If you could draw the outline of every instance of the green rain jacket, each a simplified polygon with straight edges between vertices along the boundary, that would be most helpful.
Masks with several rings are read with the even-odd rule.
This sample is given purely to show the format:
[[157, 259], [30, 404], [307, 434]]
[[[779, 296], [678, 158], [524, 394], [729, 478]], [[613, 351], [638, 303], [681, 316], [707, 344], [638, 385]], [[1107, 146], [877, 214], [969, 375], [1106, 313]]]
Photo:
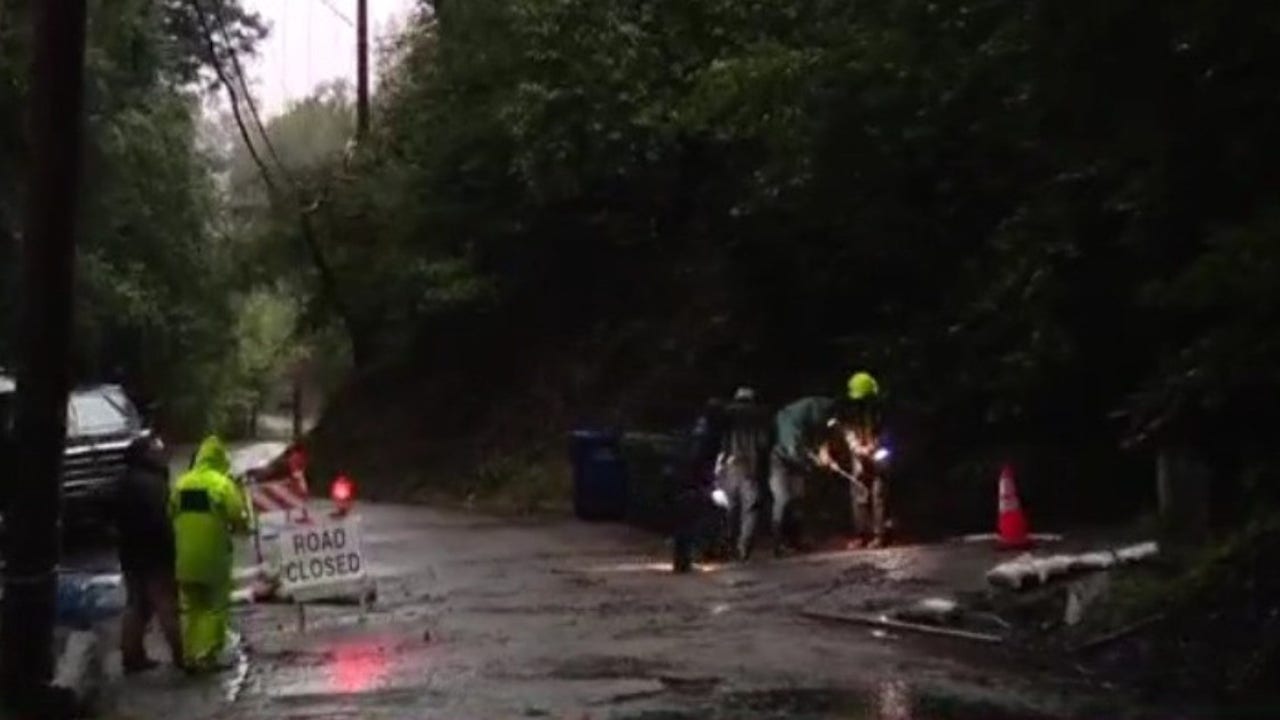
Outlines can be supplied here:
[[176, 545], [176, 578], [179, 582], [204, 584], [217, 586], [230, 584], [232, 569], [232, 533], [247, 531], [248, 525], [245, 503], [241, 490], [229, 475], [230, 463], [227, 451], [221, 440], [213, 436], [202, 441], [192, 469], [178, 479], [170, 492], [169, 509], [173, 523]]
[[790, 404], [778, 412], [775, 419], [776, 431], [776, 451], [783, 459], [800, 464], [809, 464], [808, 453], [816, 449], [816, 445], [834, 414], [837, 403], [829, 398], [819, 397], [806, 397]]

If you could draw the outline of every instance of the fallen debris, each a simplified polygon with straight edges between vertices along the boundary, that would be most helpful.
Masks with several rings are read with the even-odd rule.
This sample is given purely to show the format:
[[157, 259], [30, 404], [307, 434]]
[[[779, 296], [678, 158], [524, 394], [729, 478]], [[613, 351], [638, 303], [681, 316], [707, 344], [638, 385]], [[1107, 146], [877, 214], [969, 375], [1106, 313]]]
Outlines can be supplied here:
[[1164, 614], [1154, 614], [1105, 634], [1083, 642], [1071, 648], [1070, 651], [1074, 653], [1084, 652], [1099, 648], [1132, 635], [1164, 619]]
[[895, 619], [910, 622], [921, 622], [933, 625], [941, 625], [954, 623], [958, 619], [960, 612], [958, 603], [952, 599], [934, 597], [921, 600], [907, 607], [896, 610], [892, 613]]
[[1083, 620], [1084, 615], [1090, 607], [1107, 594], [1110, 588], [1110, 575], [1106, 573], [1094, 573], [1072, 583], [1067, 591], [1067, 601], [1064, 616], [1064, 622], [1069, 627], [1077, 625]]
[[231, 603], [237, 605], [258, 603], [279, 600], [277, 593], [278, 583], [268, 578], [259, 578], [250, 585], [238, 588], [231, 593]]
[[852, 614], [839, 614], [805, 610], [800, 612], [801, 616], [815, 620], [868, 626], [884, 629], [905, 631], [992, 644], [1004, 643], [1004, 638], [997, 635], [960, 630], [931, 625], [894, 620], [884, 614], [876, 615], [858, 613]]
[[1030, 554], [1025, 554], [1013, 560], [1000, 564], [988, 572], [986, 576], [989, 583], [998, 587], [1017, 590], [1032, 586], [1045, 584], [1054, 579], [1078, 572], [1108, 570], [1119, 565], [1136, 563], [1158, 555], [1158, 545], [1154, 541], [1117, 549], [1073, 555], [1062, 554], [1038, 558]]

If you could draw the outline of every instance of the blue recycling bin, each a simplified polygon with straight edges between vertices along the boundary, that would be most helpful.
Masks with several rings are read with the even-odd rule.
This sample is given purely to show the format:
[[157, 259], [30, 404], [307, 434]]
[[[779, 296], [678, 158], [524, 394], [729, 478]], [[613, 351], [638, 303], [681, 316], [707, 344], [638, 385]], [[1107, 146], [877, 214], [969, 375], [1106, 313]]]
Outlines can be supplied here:
[[625, 518], [627, 507], [627, 474], [621, 451], [621, 436], [615, 432], [595, 430], [577, 430], [570, 435], [570, 452], [573, 471], [574, 513], [581, 519], [591, 521], [620, 521]]

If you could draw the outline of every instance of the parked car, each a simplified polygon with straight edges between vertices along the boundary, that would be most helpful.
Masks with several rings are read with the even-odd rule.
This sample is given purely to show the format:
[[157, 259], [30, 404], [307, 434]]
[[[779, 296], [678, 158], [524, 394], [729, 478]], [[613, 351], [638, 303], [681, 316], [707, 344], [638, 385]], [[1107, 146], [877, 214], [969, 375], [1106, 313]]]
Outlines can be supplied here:
[[[96, 524], [108, 519], [112, 496], [117, 482], [125, 471], [125, 451], [135, 440], [154, 436], [143, 417], [121, 386], [113, 384], [96, 384], [77, 387], [70, 394], [67, 413], [67, 434], [62, 471], [63, 518], [66, 525]], [[11, 453], [16, 391], [16, 384], [11, 377], [0, 374], [0, 447], [8, 447]], [[3, 506], [0, 506], [0, 528], [3, 527]], [[9, 482], [19, 479], [11, 475]]]

